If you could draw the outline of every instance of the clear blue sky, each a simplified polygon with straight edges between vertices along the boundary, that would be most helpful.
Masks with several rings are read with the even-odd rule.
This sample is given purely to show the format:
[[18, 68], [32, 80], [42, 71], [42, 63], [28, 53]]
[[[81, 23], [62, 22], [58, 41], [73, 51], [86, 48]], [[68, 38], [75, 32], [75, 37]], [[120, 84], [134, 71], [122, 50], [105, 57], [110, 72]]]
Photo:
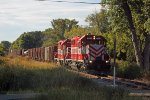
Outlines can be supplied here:
[[[88, 24], [84, 21], [87, 16], [95, 11], [101, 10], [100, 9], [100, 5], [94, 5], [82, 4], [64, 3], [60, 3], [48, 1], [49, 0], [45, 1], [27, 0], [0, 0], [0, 41], [6, 40], [12, 42], [18, 38], [23, 32], [36, 31], [42, 31], [46, 29], [51, 27], [51, 25], [50, 21], [54, 20], [53, 19], [63, 18], [76, 19], [78, 22], [79, 20], [79, 25], [86, 25]], [[71, 1], [96, 2], [100, 2], [100, 0], [63, 0], [66, 1]]]

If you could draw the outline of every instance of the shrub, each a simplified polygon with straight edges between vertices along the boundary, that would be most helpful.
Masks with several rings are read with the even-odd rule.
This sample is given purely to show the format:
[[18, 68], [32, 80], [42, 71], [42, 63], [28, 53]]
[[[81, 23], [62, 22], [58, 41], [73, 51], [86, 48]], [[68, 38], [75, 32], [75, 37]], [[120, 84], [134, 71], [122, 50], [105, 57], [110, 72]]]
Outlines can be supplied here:
[[119, 77], [124, 77], [124, 72], [126, 68], [129, 64], [127, 61], [117, 60], [116, 61], [116, 75]]
[[142, 77], [142, 73], [143, 75], [142, 70], [137, 64], [133, 63], [132, 63], [130, 64], [129, 65], [125, 70], [124, 74], [125, 78], [132, 79], [138, 78]]
[[121, 77], [130, 79], [134, 79], [142, 77], [142, 75], [143, 73], [141, 68], [135, 63], [130, 63], [126, 61], [118, 61], [117, 59], [117, 61], [116, 68], [117, 66], [116, 72], [118, 77]]

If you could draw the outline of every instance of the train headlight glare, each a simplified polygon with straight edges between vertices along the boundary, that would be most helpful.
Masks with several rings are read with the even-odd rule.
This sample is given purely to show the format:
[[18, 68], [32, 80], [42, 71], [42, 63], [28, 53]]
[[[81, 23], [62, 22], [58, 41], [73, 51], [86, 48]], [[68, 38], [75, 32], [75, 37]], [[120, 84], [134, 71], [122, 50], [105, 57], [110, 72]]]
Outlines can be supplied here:
[[106, 61], [106, 63], [109, 63], [109, 61]]
[[92, 61], [89, 61], [89, 63], [92, 63]]

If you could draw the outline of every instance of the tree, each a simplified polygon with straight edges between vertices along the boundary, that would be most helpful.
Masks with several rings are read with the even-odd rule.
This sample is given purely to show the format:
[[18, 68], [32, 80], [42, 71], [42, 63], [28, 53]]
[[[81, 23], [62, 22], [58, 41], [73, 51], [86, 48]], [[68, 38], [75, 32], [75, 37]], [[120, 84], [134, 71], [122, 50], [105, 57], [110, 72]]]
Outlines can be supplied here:
[[0, 44], [0, 55], [7, 55], [9, 51], [9, 49], [11, 45], [12, 44], [8, 41], [2, 41]]
[[102, 33], [107, 33], [105, 32], [109, 31], [109, 25], [108, 18], [109, 18], [106, 10], [105, 9], [101, 9], [101, 11], [100, 12], [96, 12], [90, 15], [89, 14], [85, 21], [90, 23], [88, 24], [95, 29], [96, 29], [99, 34], [99, 32]]
[[43, 30], [43, 34], [44, 36], [42, 40], [43, 42], [42, 46], [44, 47], [49, 46], [53, 46], [61, 39], [61, 35], [57, 32], [58, 31], [51, 28], [48, 28], [50, 29], [46, 29], [44, 32]]
[[65, 37], [67, 38], [71, 38], [75, 36], [82, 36], [88, 33], [89, 33], [91, 32], [87, 29], [89, 28], [85, 28], [78, 26], [80, 27], [75, 27], [70, 30], [69, 32], [65, 32]]
[[4, 49], [1, 43], [0, 45], [0, 56], [4, 56]]
[[34, 32], [26, 32], [21, 35], [17, 40], [12, 43], [12, 48], [17, 49], [27, 49], [31, 48], [40, 47], [42, 46], [42, 41], [43, 43], [42, 38], [43, 40], [43, 35], [41, 31], [36, 31]]
[[[149, 23], [150, 11], [150, 1], [146, 0], [104, 0], [104, 1], [108, 6], [108, 3], [110, 8], [109, 11], [111, 12], [112, 22], [114, 22], [115, 26], [114, 24], [115, 27], [113, 27], [115, 33], [116, 32], [115, 29], [116, 26], [120, 28], [120, 29], [124, 29], [123, 28], [119, 26], [124, 21], [126, 21], [127, 25], [124, 26], [128, 26], [126, 28], [130, 29], [131, 34], [132, 38], [132, 42], [134, 47], [135, 53], [136, 61], [138, 65], [143, 66], [143, 67], [145, 70], [149, 70], [150, 66], [150, 60], [149, 62], [150, 54], [150, 32], [147, 23]], [[142, 46], [141, 45], [140, 40], [141, 42], [141, 35], [144, 39]], [[121, 20], [117, 21], [119, 20], [117, 19], [123, 19]], [[116, 15], [118, 16], [113, 16]], [[128, 31], [127, 29], [126, 31]]]
[[67, 32], [71, 30], [73, 27], [77, 27], [78, 25], [77, 26], [78, 23], [79, 22], [74, 19], [73, 20], [65, 19], [53, 19], [55, 20], [51, 21], [52, 26], [55, 31], [59, 32], [60, 35], [61, 33], [62, 38], [64, 38], [64, 34], [66, 30]]

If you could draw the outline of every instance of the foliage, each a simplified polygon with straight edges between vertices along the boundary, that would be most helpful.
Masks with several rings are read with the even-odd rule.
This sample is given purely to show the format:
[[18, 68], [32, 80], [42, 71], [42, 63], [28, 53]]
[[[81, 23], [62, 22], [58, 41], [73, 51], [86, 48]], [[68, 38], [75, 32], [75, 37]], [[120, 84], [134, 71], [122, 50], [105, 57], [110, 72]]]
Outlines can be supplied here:
[[133, 63], [129, 64], [129, 65], [126, 69], [124, 73], [124, 77], [128, 78], [129, 79], [141, 78], [143, 73], [142, 74], [142, 69], [136, 64], [134, 63]]
[[[116, 61], [116, 76], [120, 77], [124, 77], [124, 74], [125, 70], [129, 64], [127, 61], [117, 60]], [[112, 75], [114, 74], [112, 73], [111, 73]], [[112, 65], [113, 65], [113, 64], [112, 63]]]
[[53, 19], [53, 21], [51, 21], [52, 26], [55, 31], [56, 29], [58, 33], [64, 38], [65, 31], [69, 32], [73, 27], [77, 27], [78, 25], [77, 26], [78, 23], [79, 22], [74, 19], [73, 20], [65, 19]]
[[[35, 100], [43, 100], [43, 98], [46, 100], [52, 99], [53, 100], [59, 100], [57, 99], [64, 100], [71, 100], [69, 99], [78, 100], [96, 100], [100, 98], [104, 100], [130, 100], [136, 99], [137, 100], [137, 98], [133, 98], [128, 96], [128, 92], [123, 89], [119, 88], [113, 89], [115, 88], [101, 87], [100, 87], [95, 83], [89, 79], [83, 77], [76, 73], [74, 73], [63, 68], [55, 65], [49, 66], [49, 64], [47, 63], [32, 61], [24, 58], [19, 58], [11, 59], [7, 58], [7, 62], [5, 65], [1, 65], [0, 70], [0, 91], [22, 91], [29, 90], [31, 91], [48, 93], [48, 97], [43, 95], [39, 97], [35, 98]], [[30, 63], [34, 63], [33, 65], [29, 65]], [[46, 65], [48, 66], [46, 68], [45, 64]], [[34, 98], [30, 99], [33, 100], [33, 99]]]
[[75, 36], [81, 36], [86, 34], [89, 33], [88, 29], [87, 28], [79, 27], [81, 26], [72, 28], [69, 32], [65, 32], [65, 37], [67, 38], [71, 38]]
[[142, 98], [133, 97], [129, 97], [126, 92], [122, 89], [118, 88], [114, 89], [115, 88], [101, 87], [97, 87], [97, 89], [94, 89], [94, 90], [90, 88], [78, 90], [74, 90], [67, 88], [51, 89], [52, 90], [48, 93], [48, 97], [47, 95], [38, 96], [37, 98], [31, 100], [51, 100], [49, 99], [56, 100], [98, 100], [100, 97], [100, 100], [142, 100]]
[[131, 37], [127, 35], [129, 34], [117, 33], [119, 34], [108, 33], [107, 34], [103, 34], [104, 38], [105, 37], [107, 41], [107, 47], [111, 55], [111, 57], [113, 57], [114, 43], [114, 36], [115, 34], [116, 42], [116, 48], [117, 58], [120, 60], [126, 60], [130, 62], [136, 61], [135, 60], [135, 56], [133, 56], [134, 54], [134, 50], [132, 46], [132, 42], [130, 38]]
[[47, 28], [44, 32], [43, 30], [43, 36], [44, 34], [43, 40], [42, 38], [43, 44], [42, 45], [43, 47], [52, 46], [57, 43], [61, 38], [62, 40], [62, 36], [57, 32], [58, 31], [50, 28], [48, 30]]
[[11, 43], [8, 41], [1, 41], [0, 46], [0, 55], [3, 56], [7, 54], [8, 54], [10, 46], [11, 46]]
[[132, 36], [131, 38], [134, 50], [136, 60], [137, 64], [138, 64], [145, 69], [145, 70], [150, 69], [150, 63], [149, 59], [150, 55], [150, 50], [148, 50], [150, 47], [150, 40], [149, 22], [149, 18], [150, 16], [149, 11], [150, 7], [149, 6], [150, 2], [147, 0], [102, 0], [107, 6], [108, 13], [110, 17], [110, 21], [113, 34], [114, 33], [125, 33]]
[[56, 19], [51, 22], [53, 28], [49, 28], [42, 32], [40, 31], [26, 32], [21, 35], [17, 40], [12, 43], [11, 47], [15, 49], [26, 49], [40, 47], [45, 46], [43, 47], [47, 46], [51, 46], [57, 43], [60, 39], [64, 39], [64, 33], [67, 32], [68, 32], [73, 28], [78, 26], [77, 23], [78, 23], [75, 19], [71, 20], [67, 19]]
[[100, 12], [96, 12], [92, 14], [88, 15], [88, 16], [85, 21], [88, 22], [89, 22], [90, 27], [91, 27], [97, 30], [98, 33], [105, 33], [109, 31], [110, 30], [109, 27], [109, 23], [108, 19], [109, 19], [107, 12], [105, 9], [101, 9], [101, 11]]
[[1, 43], [0, 45], [0, 56], [4, 56], [4, 49]]
[[118, 77], [126, 78], [131, 79], [141, 78], [143, 74], [143, 72], [141, 68], [135, 63], [129, 63], [126, 61], [119, 61], [118, 59], [117, 64], [117, 72], [116, 72]]
[[26, 32], [21, 35], [17, 40], [12, 43], [12, 48], [19, 49], [17, 48], [26, 49], [38, 47], [41, 47], [42, 45], [42, 41], [43, 43], [42, 39], [43, 35], [41, 31], [37, 31], [33, 32]]

